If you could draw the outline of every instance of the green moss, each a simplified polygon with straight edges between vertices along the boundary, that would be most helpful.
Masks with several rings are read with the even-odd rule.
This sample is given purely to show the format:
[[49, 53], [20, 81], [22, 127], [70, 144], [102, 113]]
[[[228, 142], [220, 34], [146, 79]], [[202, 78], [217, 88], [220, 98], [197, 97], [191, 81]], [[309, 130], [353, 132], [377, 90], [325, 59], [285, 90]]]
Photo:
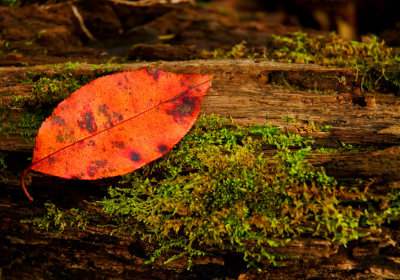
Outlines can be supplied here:
[[322, 125], [320, 128], [321, 132], [327, 132], [327, 133], [331, 131], [329, 130], [333, 127], [330, 125]]
[[31, 98], [27, 98], [22, 96], [15, 97], [11, 108], [15, 110], [21, 110], [21, 107], [27, 106], [28, 107], [21, 116], [18, 120], [11, 120], [10, 117], [11, 109], [4, 107], [0, 107], [0, 134], [8, 136], [11, 134], [16, 133], [20, 134], [26, 141], [33, 141], [37, 134], [38, 129], [44, 120], [50, 115], [52, 108], [50, 107], [44, 107], [38, 106], [37, 109], [30, 107], [32, 100]]
[[0, 183], [9, 184], [14, 177], [15, 179], [13, 171], [16, 171], [11, 167], [12, 165], [11, 161], [13, 160], [13, 155], [8, 154], [10, 153], [2, 152], [0, 150]]
[[0, 2], [0, 6], [7, 6], [11, 7], [15, 5], [20, 1], [16, 0], [1, 0]]
[[[300, 32], [296, 32], [285, 36], [273, 36], [273, 41], [264, 47], [252, 48], [246, 48], [246, 42], [242, 42], [234, 47], [229, 51], [218, 49], [211, 52], [205, 50], [200, 56], [206, 58], [212, 57], [215, 58], [253, 58], [292, 63], [312, 63], [327, 66], [343, 67], [351, 69], [361, 74], [359, 80], [362, 89], [373, 91], [378, 88], [383, 88], [393, 91], [398, 92], [400, 88], [400, 55], [391, 48], [385, 45], [384, 41], [380, 41], [378, 37], [374, 36], [367, 38], [364, 42], [350, 41], [343, 39], [334, 33], [332, 33], [328, 36], [310, 36], [305, 33]], [[285, 85], [285, 82], [280, 81], [277, 85]]]
[[26, 79], [21, 81], [21, 83], [33, 84], [31, 96], [15, 96], [11, 107], [16, 110], [23, 110], [24, 112], [19, 120], [9, 120], [9, 111], [5, 107], [0, 108], [0, 133], [8, 135], [11, 133], [18, 133], [27, 141], [33, 141], [41, 124], [51, 113], [58, 103], [67, 98], [76, 90], [96, 78], [119, 71], [122, 64], [114, 67], [108, 63], [103, 70], [99, 72], [99, 68], [105, 65], [92, 65], [93, 75], [85, 75], [77, 74], [75, 71], [78, 66], [87, 65], [87, 63], [69, 62], [55, 66], [60, 72], [50, 77], [46, 76], [43, 72], [26, 71], [25, 75]]
[[85, 77], [72, 77], [66, 74], [61, 75], [55, 75], [57, 76], [52, 78], [44, 77], [40, 78], [34, 85], [32, 91], [33, 97], [31, 101], [35, 104], [31, 105], [56, 105], [61, 101], [67, 98], [73, 92], [88, 82], [89, 82], [89, 78]]
[[[120, 64], [114, 65], [110, 63], [106, 63], [108, 64], [93, 64], [91, 68], [91, 69], [96, 77], [101, 77], [99, 76], [107, 75], [115, 73], [120, 72], [121, 68], [126, 64]], [[100, 71], [98, 71], [102, 68], [104, 68]]]
[[76, 70], [76, 68], [80, 66], [84, 66], [88, 64], [84, 62], [83, 63], [79, 62], [67, 62], [63, 64], [65, 65], [64, 66], [67, 71], [72, 71]]
[[7, 169], [7, 165], [5, 163], [5, 157], [4, 153], [0, 153], [0, 170], [4, 170]]
[[[166, 260], [171, 261], [186, 255], [191, 265], [191, 257], [205, 255], [210, 247], [242, 254], [250, 266], [265, 259], [277, 265], [284, 256], [273, 254], [270, 247], [283, 246], [291, 239], [302, 236], [312, 236], [327, 239], [345, 245], [349, 242], [367, 234], [369, 228], [377, 228], [398, 218], [400, 209], [400, 190], [390, 190], [385, 194], [372, 194], [366, 183], [350, 186], [342, 185], [319, 168], [306, 162], [311, 150], [312, 139], [293, 134], [282, 134], [278, 128], [269, 125], [240, 127], [223, 118], [201, 115], [193, 128], [171, 151], [160, 159], [122, 178], [117, 186], [110, 187], [108, 197], [94, 203], [98, 210], [109, 216], [110, 225], [101, 225], [111, 228], [114, 233], [119, 231], [130, 232], [159, 245], [150, 260], [165, 256], [164, 252], [172, 248], [181, 252]], [[50, 221], [65, 212], [50, 208], [51, 214], [36, 222], [60, 229], [60, 225]], [[260, 152], [266, 149], [274, 149], [276, 154], [266, 157]], [[379, 206], [382, 202], [386, 203], [386, 209]]]
[[2, 152], [0, 152], [0, 183], [7, 183], [8, 179], [5, 175], [7, 169], [6, 160], [6, 154]]
[[378, 148], [373, 146], [366, 146], [368, 147], [362, 146], [363, 147], [353, 145], [342, 141], [340, 141], [340, 147], [330, 148], [323, 147], [316, 149], [317, 152], [322, 153], [333, 153], [349, 151], [351, 152], [372, 151], [378, 150]]
[[298, 132], [305, 133], [309, 134], [313, 132], [326, 132], [326, 133], [330, 132], [331, 126], [332, 125], [323, 124], [325, 125], [319, 126], [315, 125], [314, 121], [299, 121], [293, 118], [289, 117], [283, 117], [282, 120], [283, 120], [289, 124], [293, 125], [297, 130]]
[[[70, 94], [82, 86], [101, 76], [118, 72], [123, 65], [112, 66], [111, 64], [103, 65], [92, 65], [93, 75], [82, 75], [75, 72], [76, 68], [80, 66], [86, 66], [88, 63], [72, 62], [67, 62], [56, 66], [60, 73], [55, 74], [51, 77], [47, 77], [43, 73], [28, 71], [26, 72], [27, 80], [23, 82], [34, 83], [32, 90], [32, 97], [27, 100], [27, 104], [21, 104], [24, 105], [28, 105], [33, 107], [42, 106], [49, 106], [53, 107], [61, 101], [70, 96]], [[98, 69], [105, 67], [102, 71]], [[59, 70], [62, 66], [63, 70]]]
[[67, 228], [71, 228], [84, 229], [88, 222], [88, 217], [87, 212], [82, 210], [73, 208], [68, 210], [62, 211], [53, 204], [49, 203], [45, 203], [46, 213], [42, 218], [38, 218], [31, 220], [24, 220], [20, 222], [33, 223], [40, 229], [48, 231], [48, 230], [52, 229], [58, 232], [63, 232]]
[[3, 134], [8, 135], [11, 133], [18, 133], [27, 141], [33, 141], [37, 134], [38, 129], [42, 123], [46, 118], [50, 114], [42, 114], [29, 112], [25, 112], [22, 116], [20, 120], [16, 121], [5, 121], [1, 123], [0, 128], [0, 133]]
[[325, 90], [315, 89], [308, 89], [307, 91], [311, 93], [314, 93], [324, 95], [330, 95], [337, 94], [338, 92], [334, 90], [330, 89]]

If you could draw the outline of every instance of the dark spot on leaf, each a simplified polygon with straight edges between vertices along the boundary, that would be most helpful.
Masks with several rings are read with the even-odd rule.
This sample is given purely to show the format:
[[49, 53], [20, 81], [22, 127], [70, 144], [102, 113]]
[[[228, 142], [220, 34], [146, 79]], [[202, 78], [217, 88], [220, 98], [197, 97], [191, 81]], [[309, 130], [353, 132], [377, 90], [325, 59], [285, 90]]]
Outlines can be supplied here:
[[180, 80], [180, 82], [179, 82], [181, 86], [184, 86], [185, 82], [184, 84], [184, 81]]
[[184, 104], [193, 105], [194, 107], [194, 103], [197, 99], [197, 97], [190, 98], [188, 97], [183, 97], [182, 99], [182, 103]]
[[85, 173], [81, 172], [81, 174], [77, 175], [73, 175], [72, 174], [71, 179], [77, 180], [81, 180], [85, 175]]
[[88, 176], [92, 177], [96, 176], [95, 175], [98, 171], [96, 167], [92, 166], [88, 166], [87, 171]]
[[111, 142], [112, 144], [113, 149], [114, 147], [118, 148], [123, 149], [125, 148], [124, 143], [125, 142], [119, 141], [113, 141]]
[[197, 91], [195, 92], [200, 92], [202, 91], [198, 88], [194, 89]]
[[107, 164], [108, 163], [107, 160], [102, 160], [104, 161], [95, 161], [95, 164], [99, 167], [105, 167]]
[[90, 140], [87, 145], [90, 146], [94, 146], [95, 145], [95, 141], [91, 140]]
[[164, 153], [168, 150], [168, 147], [167, 146], [162, 144], [163, 145], [159, 145], [158, 148], [159, 152]]
[[129, 83], [129, 81], [126, 74], [124, 76], [127, 83]]
[[58, 131], [58, 133], [57, 138], [56, 136], [57, 141], [62, 142], [66, 141], [65, 140], [61, 132], [62, 131]]
[[122, 81], [120, 79], [118, 82], [119, 87], [120, 86], [122, 85]]
[[56, 124], [61, 126], [65, 126], [66, 125], [65, 120], [65, 119], [59, 116], [53, 116], [51, 120], [51, 124], [53, 125], [57, 125]]
[[104, 104], [98, 107], [98, 109], [99, 113], [103, 113], [107, 118], [107, 123], [103, 125], [107, 128], [107, 127], [111, 127], [115, 125], [113, 124], [111, 115], [108, 113], [108, 109], [109, 109], [107, 105], [105, 104]]
[[184, 119], [182, 119], [186, 116], [191, 115], [191, 114], [193, 110], [196, 106], [197, 97], [195, 97], [191, 98], [186, 96], [181, 99], [181, 104], [177, 104], [173, 110], [169, 110], [166, 112], [170, 115], [173, 115], [175, 122], [181, 121], [179, 122], [184, 123], [185, 123]]
[[54, 163], [56, 160], [54, 157], [49, 157], [48, 160], [50, 165]]
[[113, 112], [113, 116], [119, 120], [123, 120], [123, 118], [122, 114], [116, 113], [118, 112]]
[[141, 160], [141, 155], [139, 153], [135, 152], [131, 152], [130, 155], [131, 160], [137, 162]]
[[147, 73], [152, 76], [153, 76], [154, 80], [157, 81], [158, 81], [159, 77], [161, 73], [160, 70], [153, 68], [146, 68]]
[[93, 113], [92, 112], [88, 112], [84, 114], [82, 120], [78, 120], [78, 124], [81, 129], [85, 129], [89, 131], [91, 133], [93, 133], [97, 131], [97, 125], [94, 119]]

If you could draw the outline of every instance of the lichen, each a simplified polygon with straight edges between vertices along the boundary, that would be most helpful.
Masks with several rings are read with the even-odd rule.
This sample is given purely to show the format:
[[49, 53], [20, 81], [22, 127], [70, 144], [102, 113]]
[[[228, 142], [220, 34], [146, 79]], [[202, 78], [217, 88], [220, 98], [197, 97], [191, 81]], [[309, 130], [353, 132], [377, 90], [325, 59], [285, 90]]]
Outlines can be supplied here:
[[[344, 245], [367, 234], [370, 228], [377, 228], [398, 219], [400, 211], [400, 190], [392, 189], [383, 194], [373, 193], [369, 187], [371, 183], [361, 181], [356, 184], [344, 184], [327, 175], [323, 169], [306, 162], [311, 150], [312, 139], [293, 134], [282, 134], [279, 128], [268, 125], [244, 127], [237, 126], [228, 120], [214, 115], [207, 116], [201, 115], [193, 128], [171, 151], [160, 159], [134, 172], [122, 177], [118, 185], [109, 188], [108, 197], [94, 203], [98, 210], [109, 216], [110, 224], [101, 226], [110, 227], [114, 233], [120, 231], [136, 234], [149, 241], [157, 242], [158, 246], [150, 260], [155, 260], [171, 247], [180, 251], [165, 262], [187, 255], [190, 268], [192, 257], [208, 254], [210, 248], [239, 253], [251, 265], [267, 260], [277, 265], [284, 256], [272, 253], [271, 247], [284, 246], [290, 240], [297, 237], [312, 236], [327, 239]], [[265, 157], [262, 150], [272, 150], [276, 153]], [[379, 207], [385, 201], [385, 208]], [[55, 223], [52, 227], [59, 228]]]

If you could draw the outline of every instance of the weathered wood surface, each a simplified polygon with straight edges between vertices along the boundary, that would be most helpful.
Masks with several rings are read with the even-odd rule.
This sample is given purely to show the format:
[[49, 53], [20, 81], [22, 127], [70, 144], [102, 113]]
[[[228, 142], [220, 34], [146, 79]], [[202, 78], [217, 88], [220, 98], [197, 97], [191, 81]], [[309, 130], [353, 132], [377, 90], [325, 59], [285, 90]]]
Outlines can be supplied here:
[[[316, 146], [339, 147], [344, 143], [364, 148], [385, 149], [400, 144], [400, 98], [392, 94], [359, 92], [361, 77], [356, 73], [346, 69], [330, 68], [307, 64], [291, 64], [268, 62], [260, 62], [252, 60], [206, 60], [199, 61], [162, 62], [146, 63], [132, 63], [124, 66], [119, 70], [126, 71], [147, 67], [153, 67], [181, 73], [193, 72], [214, 74], [213, 85], [205, 97], [202, 106], [202, 113], [214, 113], [233, 118], [237, 124], [263, 124], [267, 122], [294, 133], [309, 134], [316, 139]], [[388, 176], [398, 181], [399, 177], [400, 159], [393, 150], [358, 153], [353, 153], [351, 156], [336, 154], [324, 161], [328, 171], [340, 177], [351, 177], [359, 173], [362, 177], [375, 176]], [[19, 95], [30, 96], [32, 84], [21, 84], [20, 80], [26, 80], [26, 70], [43, 73], [50, 77], [63, 69], [46, 65], [31, 67], [0, 67], [0, 92], [12, 92], [13, 94], [0, 96], [0, 103], [11, 108], [14, 97]], [[0, 135], [0, 150], [28, 152], [32, 151], [34, 145], [25, 141], [17, 133], [8, 136]], [[75, 74], [93, 75], [92, 65], [76, 67]], [[326, 125], [332, 126], [328, 132], [322, 132], [306, 124], [312, 120], [317, 128]], [[19, 118], [24, 111], [11, 109], [11, 118]], [[273, 86], [274, 82], [292, 86], [292, 89]], [[334, 94], [311, 93], [316, 90], [338, 92]], [[284, 118], [297, 119], [296, 123], [285, 122]], [[390, 157], [390, 166], [383, 164]], [[303, 90], [293, 89], [300, 86]]]
[[[343, 142], [361, 147], [374, 147], [374, 151], [355, 152], [351, 151], [317, 155], [312, 161], [326, 167], [328, 173], [339, 178], [372, 178], [380, 182], [382, 187], [399, 187], [400, 175], [400, 132], [398, 128], [400, 121], [400, 98], [392, 94], [358, 92], [360, 78], [350, 70], [317, 66], [262, 62], [251, 60], [209, 60], [201, 61], [133, 63], [123, 66], [120, 70], [133, 70], [145, 67], [154, 67], [181, 73], [188, 72], [211, 73], [215, 75], [212, 88], [205, 97], [202, 106], [202, 113], [215, 113], [225, 116], [232, 116], [235, 122], [243, 125], [270, 123], [288, 131], [312, 135], [316, 140], [315, 147], [339, 147]], [[109, 230], [89, 227], [84, 230], [68, 230], [61, 234], [40, 231], [19, 221], [44, 214], [43, 202], [50, 199], [61, 207], [70, 208], [84, 206], [84, 200], [97, 200], [105, 195], [105, 188], [111, 182], [106, 180], [92, 183], [63, 180], [35, 173], [31, 187], [38, 200], [30, 204], [20, 189], [18, 177], [33, 149], [33, 143], [25, 142], [19, 135], [13, 134], [8, 137], [0, 136], [0, 150], [14, 156], [14, 163], [8, 167], [11, 179], [5, 184], [1, 184], [0, 209], [0, 237], [1, 243], [0, 260], [3, 265], [3, 275], [5, 279], [70, 279], [75, 277], [105, 279], [115, 278], [126, 279], [235, 279], [258, 279], [259, 275], [248, 273], [239, 256], [233, 256], [226, 252], [213, 252], [215, 256], [196, 259], [192, 271], [185, 271], [185, 262], [163, 265], [161, 260], [150, 266], [142, 265], [153, 245], [138, 240], [135, 236], [122, 234], [111, 236]], [[277, 253], [298, 255], [299, 259], [288, 260], [286, 268], [271, 268], [265, 278], [278, 280], [283, 275], [293, 275], [293, 279], [319, 279], [328, 275], [337, 279], [400, 279], [400, 231], [386, 228], [358, 241], [350, 242], [347, 248], [327, 241], [313, 238], [299, 238], [291, 241], [287, 246], [275, 249]], [[11, 107], [14, 96], [30, 95], [32, 84], [21, 84], [20, 80], [26, 80], [26, 71], [42, 72], [50, 77], [63, 69], [48, 65], [31, 67], [0, 67], [0, 92], [12, 92], [12, 95], [0, 95], [0, 102], [11, 110], [11, 116], [16, 119], [22, 115], [24, 110], [15, 110]], [[90, 65], [81, 65], [74, 70], [76, 74], [94, 75]], [[332, 125], [328, 132], [322, 132], [306, 123], [312, 120], [316, 126]], [[307, 91], [316, 89], [337, 91], [337, 93], [328, 95]], [[285, 83], [292, 88], [276, 87], [272, 83]], [[296, 119], [297, 123], [289, 123], [282, 119], [286, 117]], [[40, 265], [34, 262], [37, 258], [41, 261]], [[293, 267], [303, 267], [292, 272]], [[298, 85], [302, 90], [294, 89]]]

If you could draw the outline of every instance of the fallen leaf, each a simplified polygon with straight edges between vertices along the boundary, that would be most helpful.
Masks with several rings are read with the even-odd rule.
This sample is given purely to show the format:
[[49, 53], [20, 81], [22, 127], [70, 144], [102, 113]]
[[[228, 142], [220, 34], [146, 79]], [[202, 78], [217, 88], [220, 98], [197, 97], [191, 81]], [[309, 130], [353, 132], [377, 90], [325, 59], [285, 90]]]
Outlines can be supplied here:
[[70, 97], [60, 103], [54, 110], [51, 116], [44, 121], [37, 135], [32, 163], [23, 173], [21, 179], [22, 188], [29, 199], [33, 200], [26, 189], [24, 182], [24, 177], [28, 171], [32, 170], [68, 179], [92, 180], [126, 174], [135, 170], [158, 158], [169, 151], [190, 129], [198, 116], [202, 99], [211, 85], [212, 75], [190, 74], [176, 74], [150, 68], [144, 68], [136, 71], [123, 72], [99, 78], [75, 91]]

